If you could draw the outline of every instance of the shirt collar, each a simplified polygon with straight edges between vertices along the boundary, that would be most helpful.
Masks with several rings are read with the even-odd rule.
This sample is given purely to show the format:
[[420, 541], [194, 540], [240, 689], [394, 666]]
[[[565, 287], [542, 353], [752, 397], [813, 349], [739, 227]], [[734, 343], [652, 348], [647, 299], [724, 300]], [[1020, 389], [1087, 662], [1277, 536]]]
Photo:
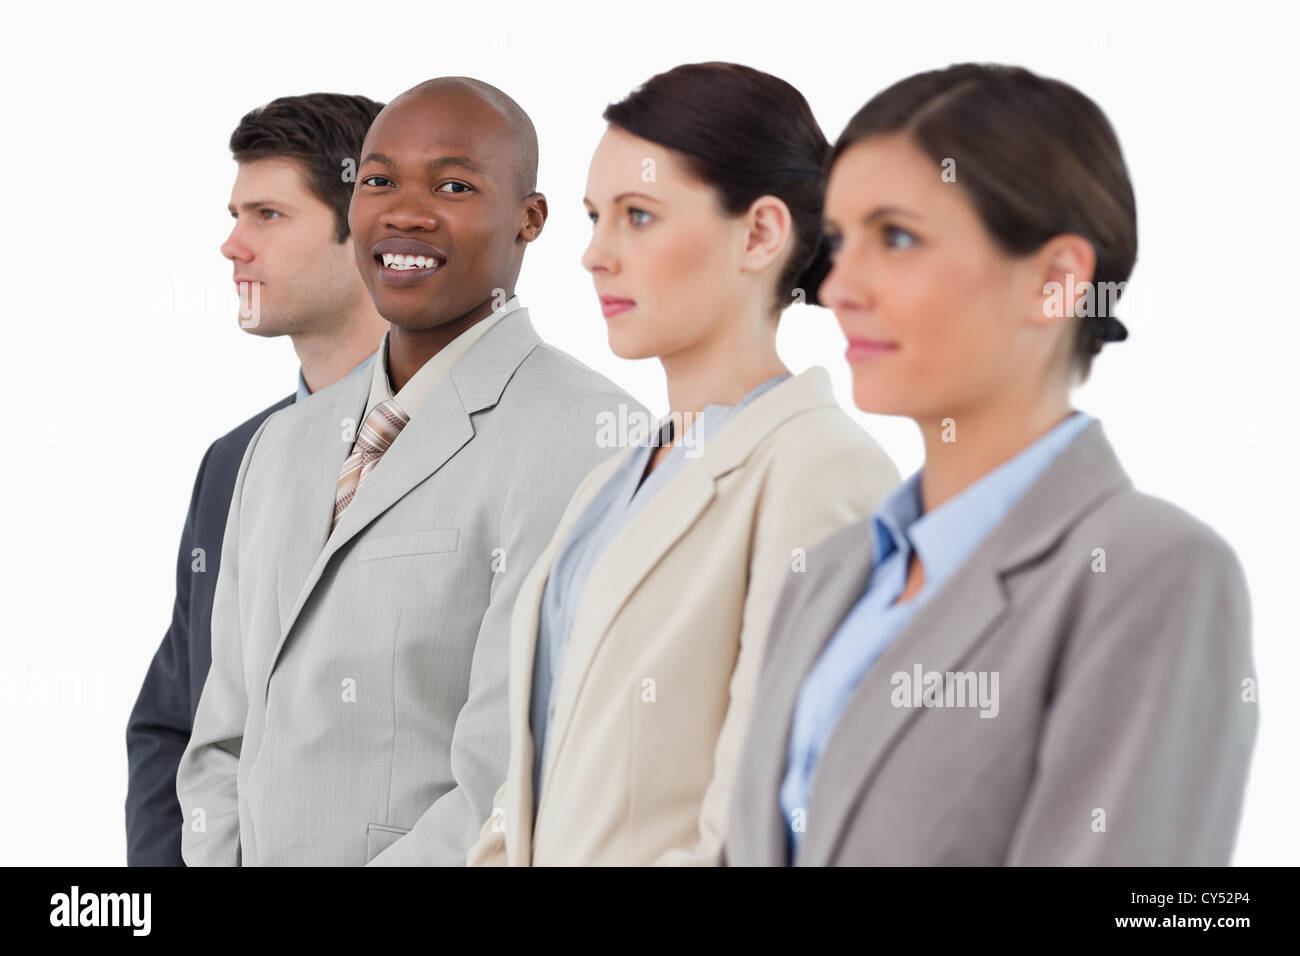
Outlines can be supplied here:
[[375, 405], [392, 398], [410, 419], [465, 352], [504, 317], [522, 308], [517, 295], [511, 297], [499, 308], [494, 310], [486, 317], [464, 331], [428, 360], [395, 395], [392, 390], [388, 372], [388, 358], [389, 332], [386, 332], [377, 351], [371, 381], [371, 387], [365, 414], [368, 415]]
[[906, 543], [906, 531], [920, 516], [920, 496], [919, 489], [921, 472], [917, 471], [886, 497], [881, 503], [873, 516], [874, 544], [873, 563], [877, 566], [897, 548]]
[[874, 558], [878, 563], [899, 547], [908, 555], [914, 546], [923, 567], [927, 584], [939, 583], [950, 577], [1064, 448], [1093, 422], [1092, 416], [1076, 411], [1031, 444], [936, 508], [921, 514], [920, 469], [881, 503], [873, 518], [876, 541]]
[[[790, 373], [782, 373], [761, 383], [744, 396], [734, 405], [710, 403], [699, 413], [691, 416], [683, 443], [694, 441], [698, 437], [701, 444], [706, 436], [720, 427], [721, 423], [766, 392], [788, 378], [792, 377]], [[652, 435], [658, 435], [658, 439], [651, 438], [649, 443], [657, 446], [671, 442], [675, 434], [675, 424], [671, 412], [659, 420]]]

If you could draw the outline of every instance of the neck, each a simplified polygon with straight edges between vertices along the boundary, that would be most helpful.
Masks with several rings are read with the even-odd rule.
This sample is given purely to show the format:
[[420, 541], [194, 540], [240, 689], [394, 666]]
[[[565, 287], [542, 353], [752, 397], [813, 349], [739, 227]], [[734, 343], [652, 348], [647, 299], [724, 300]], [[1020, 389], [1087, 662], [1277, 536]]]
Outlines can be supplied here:
[[[393, 391], [398, 391], [434, 356], [465, 331], [492, 314], [494, 301], [490, 299], [465, 314], [442, 324], [426, 329], [406, 329], [392, 323], [388, 337], [388, 371]], [[506, 296], [507, 300], [515, 294], [511, 291]]]
[[310, 392], [314, 393], [332, 384], [345, 376], [377, 349], [389, 324], [377, 313], [368, 295], [362, 294], [362, 300], [342, 322], [336, 323], [334, 327], [318, 332], [298, 333], [291, 336], [294, 348], [301, 364], [303, 377]]
[[666, 374], [670, 411], [674, 414], [697, 414], [710, 404], [734, 405], [757, 386], [772, 378], [789, 372], [777, 353], [775, 344], [776, 324], [770, 317], [760, 316], [756, 309], [754, 317], [740, 322], [719, 322], [714, 325], [722, 331], [714, 338], [696, 343], [682, 352], [660, 357]]
[[1050, 399], [1029, 403], [1006, 400], [988, 403], [938, 418], [917, 419], [925, 444], [925, 458], [921, 476], [921, 499], [923, 512], [928, 512], [955, 496], [985, 475], [1023, 450], [1058, 424], [1071, 413], [1067, 389], [1060, 389]]

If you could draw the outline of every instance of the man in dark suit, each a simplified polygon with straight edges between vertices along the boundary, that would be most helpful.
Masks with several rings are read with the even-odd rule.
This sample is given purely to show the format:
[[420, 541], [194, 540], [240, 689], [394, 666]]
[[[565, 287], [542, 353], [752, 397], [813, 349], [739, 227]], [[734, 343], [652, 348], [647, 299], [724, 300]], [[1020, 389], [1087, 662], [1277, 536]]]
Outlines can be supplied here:
[[369, 126], [384, 104], [359, 96], [319, 93], [278, 99], [245, 115], [231, 137], [230, 145], [238, 170], [229, 208], [236, 225], [220, 250], [233, 264], [242, 328], [261, 337], [290, 336], [300, 361], [297, 390], [216, 440], [205, 453], [195, 482], [177, 558], [176, 593], [171, 624], [152, 661], [126, 729], [129, 772], [126, 812], [128, 865], [181, 865], [182, 815], [176, 792], [176, 769], [190, 737], [194, 715], [211, 662], [211, 615], [225, 527], [239, 467], [250, 439], [268, 416], [368, 365], [388, 326], [375, 308], [358, 271], [347, 219], [358, 155]]

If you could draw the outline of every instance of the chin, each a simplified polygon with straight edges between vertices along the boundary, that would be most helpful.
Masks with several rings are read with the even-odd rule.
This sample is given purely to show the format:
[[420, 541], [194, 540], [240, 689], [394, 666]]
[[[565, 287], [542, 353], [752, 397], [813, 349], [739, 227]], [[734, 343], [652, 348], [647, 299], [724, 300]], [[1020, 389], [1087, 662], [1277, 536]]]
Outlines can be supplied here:
[[429, 317], [432, 307], [420, 302], [411, 301], [398, 304], [380, 298], [375, 300], [376, 310], [384, 320], [404, 330], [417, 331], [435, 324], [430, 322]]
[[610, 328], [608, 338], [608, 343], [611, 351], [619, 358], [630, 360], [652, 358], [659, 355], [658, 351], [650, 347], [650, 344], [640, 340], [637, 336], [630, 335], [625, 332], [619, 333]]
[[257, 323], [252, 325], [253, 316], [246, 317], [236, 310], [236, 321], [241, 329], [249, 334], [265, 337], [275, 337], [285, 334], [285, 329], [283, 323], [278, 321], [276, 317], [268, 315], [263, 311], [257, 318]]
[[893, 390], [882, 388], [880, 382], [870, 382], [862, 385], [855, 384], [853, 391], [853, 401], [856, 408], [864, 413], [893, 416], [900, 415], [906, 416], [908, 411], [905, 403], [900, 400]]

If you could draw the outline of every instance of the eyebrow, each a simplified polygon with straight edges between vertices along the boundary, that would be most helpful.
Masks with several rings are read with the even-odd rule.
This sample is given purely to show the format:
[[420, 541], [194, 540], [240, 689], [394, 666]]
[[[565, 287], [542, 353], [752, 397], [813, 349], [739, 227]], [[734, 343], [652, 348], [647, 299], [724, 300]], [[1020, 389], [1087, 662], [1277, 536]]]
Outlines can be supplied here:
[[[262, 208], [271, 207], [278, 210], [295, 211], [295, 207], [291, 203], [274, 200], [266, 199], [260, 199], [260, 200], [248, 201], [241, 204], [240, 208], [246, 211], [254, 212]], [[237, 208], [232, 204], [228, 204], [227, 209], [232, 215], [237, 213]]]
[[[897, 206], [878, 207], [861, 219], [862, 226], [869, 226], [879, 219], [894, 215], [919, 219], [925, 219], [922, 214]], [[833, 225], [833, 219], [823, 217], [823, 228]]]
[[[663, 204], [663, 201], [647, 194], [636, 192], [624, 192], [613, 197], [612, 203], [616, 204], [628, 198], [640, 198], [658, 204]], [[588, 197], [584, 196], [582, 201], [590, 205], [591, 201]]]
[[[449, 167], [463, 168], [484, 176], [488, 175], [485, 171], [479, 168], [468, 156], [445, 156], [426, 161], [425, 168], [433, 173]], [[398, 165], [393, 159], [385, 154], [372, 152], [363, 157], [362, 164], [373, 161], [392, 167]]]
[[920, 214], [904, 208], [896, 206], [887, 206], [883, 207], [878, 207], [861, 220], [863, 225], [868, 225], [877, 220], [892, 215], [899, 215], [914, 218], [923, 219], [924, 217]]

